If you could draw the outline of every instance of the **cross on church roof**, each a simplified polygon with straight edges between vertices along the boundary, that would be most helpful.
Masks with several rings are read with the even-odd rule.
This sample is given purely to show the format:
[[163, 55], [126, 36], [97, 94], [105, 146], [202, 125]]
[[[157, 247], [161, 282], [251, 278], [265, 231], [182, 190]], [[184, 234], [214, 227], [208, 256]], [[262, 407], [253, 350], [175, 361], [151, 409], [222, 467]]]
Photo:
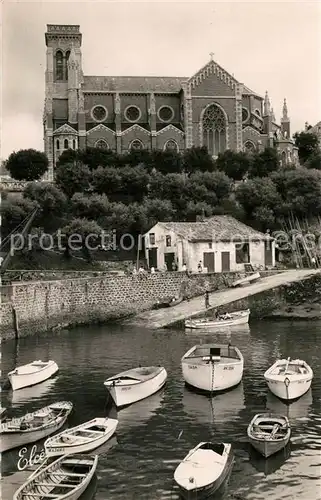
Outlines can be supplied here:
[[212, 61], [213, 59], [215, 54], [213, 53], [215, 52], [210, 52], [210, 54], [209, 54], [211, 58]]

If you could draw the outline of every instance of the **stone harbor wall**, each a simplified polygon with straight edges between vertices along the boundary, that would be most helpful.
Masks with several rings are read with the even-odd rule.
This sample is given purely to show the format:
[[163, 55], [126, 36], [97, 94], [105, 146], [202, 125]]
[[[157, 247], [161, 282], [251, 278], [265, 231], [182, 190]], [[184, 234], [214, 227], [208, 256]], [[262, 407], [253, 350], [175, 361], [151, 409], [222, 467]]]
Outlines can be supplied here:
[[273, 289], [232, 302], [227, 305], [218, 308], [219, 313], [225, 311], [230, 312], [238, 310], [250, 308], [251, 312], [251, 318], [260, 319], [265, 319], [310, 320], [321, 320], [321, 273], [287, 285], [283, 285]]
[[187, 273], [169, 272], [128, 276], [105, 275], [101, 277], [47, 281], [18, 282], [9, 286], [1, 287], [1, 325], [0, 329], [2, 341], [17, 336], [25, 336], [33, 333], [71, 326], [84, 323], [92, 323], [118, 319], [151, 308], [156, 301], [169, 297], [183, 295], [185, 299], [203, 294], [205, 290], [213, 291], [228, 287], [232, 282], [241, 277], [240, 273], [185, 275]]

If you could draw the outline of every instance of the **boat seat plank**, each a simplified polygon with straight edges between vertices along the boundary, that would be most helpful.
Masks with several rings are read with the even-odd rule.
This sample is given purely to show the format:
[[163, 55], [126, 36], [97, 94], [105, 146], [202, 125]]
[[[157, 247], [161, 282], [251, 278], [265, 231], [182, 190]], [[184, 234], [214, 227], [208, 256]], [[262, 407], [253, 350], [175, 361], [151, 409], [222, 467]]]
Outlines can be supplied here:
[[38, 486], [58, 487], [71, 488], [76, 488], [74, 487], [78, 485], [78, 483], [70, 484], [64, 483], [44, 482], [35, 482], [35, 484], [38, 488]]
[[41, 498], [44, 500], [47, 498], [54, 498], [56, 499], [61, 498], [65, 496], [65, 492], [64, 494], [57, 494], [43, 493], [39, 493], [27, 492], [22, 494], [23, 497], [28, 497]]
[[[87, 429], [79, 429], [80, 432], [92, 433], [97, 434], [104, 434], [104, 431], [99, 431]], [[75, 434], [69, 434], [72, 435], [77, 435]]]
[[66, 476], [81, 477], [85, 477], [88, 475], [86, 474], [75, 473], [69, 472], [60, 472], [62, 473], [56, 472], [52, 472], [52, 475], [57, 476]]

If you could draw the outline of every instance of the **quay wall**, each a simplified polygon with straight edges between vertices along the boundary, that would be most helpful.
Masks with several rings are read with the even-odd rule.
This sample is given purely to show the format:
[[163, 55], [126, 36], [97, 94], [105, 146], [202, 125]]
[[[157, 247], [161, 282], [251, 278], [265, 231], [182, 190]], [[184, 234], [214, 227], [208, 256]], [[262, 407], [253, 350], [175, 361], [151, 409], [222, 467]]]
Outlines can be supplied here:
[[225, 311], [230, 312], [249, 308], [251, 311], [251, 318], [256, 319], [283, 319], [294, 320], [298, 319], [307, 320], [321, 320], [321, 273], [289, 284], [283, 285], [245, 298], [228, 304], [218, 308], [219, 312]]
[[182, 272], [161, 273], [126, 276], [106, 275], [99, 277], [42, 281], [17, 282], [6, 286], [1, 287], [1, 308], [0, 329], [1, 339], [5, 340], [20, 336], [25, 336], [38, 332], [70, 327], [79, 324], [88, 324], [119, 319], [151, 308], [156, 301], [164, 299], [169, 296], [182, 294], [186, 299], [203, 294], [205, 290], [212, 291], [219, 290], [230, 286], [232, 282], [245, 275], [238, 273], [230, 273], [196, 274], [188, 275]]

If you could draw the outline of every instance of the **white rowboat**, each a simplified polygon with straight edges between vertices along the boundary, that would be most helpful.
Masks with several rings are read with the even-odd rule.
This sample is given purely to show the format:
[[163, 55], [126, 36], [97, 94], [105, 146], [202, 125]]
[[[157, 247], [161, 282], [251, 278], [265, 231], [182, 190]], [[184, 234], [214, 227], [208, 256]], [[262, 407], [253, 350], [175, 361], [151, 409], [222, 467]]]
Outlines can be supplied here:
[[44, 362], [40, 360], [33, 362], [16, 368], [12, 371], [8, 373], [8, 377], [12, 387], [12, 391], [20, 389], [24, 387], [32, 386], [42, 382], [46, 380], [56, 373], [59, 368], [55, 361], [49, 360], [48, 362]]
[[238, 348], [229, 344], [202, 344], [193, 346], [182, 358], [181, 362], [183, 377], [186, 383], [195, 388], [203, 391], [212, 392], [226, 390], [239, 384], [242, 378], [244, 362], [243, 356]]
[[167, 373], [164, 367], [148, 366], [150, 367], [140, 367], [127, 370], [107, 379], [104, 383], [108, 390], [117, 407], [123, 407], [146, 398], [159, 391], [164, 385], [167, 379]]
[[0, 453], [26, 444], [35, 442], [46, 437], [60, 429], [63, 426], [72, 410], [73, 404], [67, 401], [62, 401], [50, 405], [40, 409], [32, 413], [27, 414], [19, 418], [14, 418], [1, 423], [0, 428]]
[[206, 328], [215, 329], [222, 329], [233, 326], [240, 325], [248, 324], [249, 320], [250, 312], [249, 308], [248, 310], [232, 312], [227, 315], [231, 317], [220, 316], [217, 318], [209, 319], [211, 318], [193, 319], [185, 320], [185, 327], [193, 329], [202, 329]]
[[275, 415], [267, 413], [255, 415], [248, 427], [247, 432], [250, 443], [254, 448], [266, 458], [276, 453], [287, 446], [291, 435], [291, 430], [288, 418], [281, 415]]
[[13, 500], [77, 500], [87, 488], [91, 481], [97, 467], [98, 459], [97, 455], [92, 457], [87, 455], [71, 455], [60, 457], [45, 468], [41, 467], [15, 492]]
[[118, 420], [110, 418], [95, 418], [78, 426], [66, 430], [52, 437], [48, 438], [44, 444], [45, 450], [47, 456], [57, 456], [78, 453], [84, 453], [96, 449], [110, 439], [115, 432], [118, 424]]
[[188, 454], [175, 470], [174, 475], [174, 479], [179, 488], [180, 495], [187, 500], [199, 500], [208, 498], [215, 493], [227, 477], [233, 464], [233, 454], [231, 444], [221, 443], [201, 442], [193, 449]]
[[286, 359], [282, 359], [277, 361], [264, 373], [264, 377], [271, 392], [281, 399], [289, 401], [297, 399], [306, 393], [310, 388], [313, 377], [313, 372], [310, 366], [305, 361], [297, 359], [296, 360]]

